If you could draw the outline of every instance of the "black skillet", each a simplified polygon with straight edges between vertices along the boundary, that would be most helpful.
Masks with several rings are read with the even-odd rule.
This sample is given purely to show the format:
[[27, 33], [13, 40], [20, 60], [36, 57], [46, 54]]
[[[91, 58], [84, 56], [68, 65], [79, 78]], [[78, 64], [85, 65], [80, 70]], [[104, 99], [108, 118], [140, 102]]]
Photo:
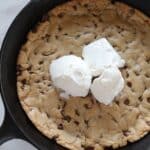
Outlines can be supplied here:
[[[63, 149], [56, 144], [54, 140], [50, 140], [41, 134], [33, 125], [29, 120], [21, 107], [17, 96], [16, 85], [16, 59], [21, 45], [25, 42], [27, 33], [31, 30], [34, 25], [39, 21], [44, 13], [56, 6], [67, 1], [68, 0], [31, 0], [25, 8], [21, 11], [12, 24], [9, 29], [7, 33], [1, 49], [0, 64], [0, 75], [1, 91], [3, 100], [6, 107], [6, 113], [5, 120], [3, 125], [0, 129], [0, 144], [12, 138], [21, 138], [26, 140], [30, 142], [34, 145], [41, 150], [58, 150]], [[139, 141], [122, 148], [119, 150], [150, 150], [150, 134]], [[150, 16], [150, 0], [121, 0], [126, 3], [132, 6], [141, 10], [146, 14]], [[90, 150], [94, 150], [91, 147]], [[115, 2], [115, 0], [112, 1]]]

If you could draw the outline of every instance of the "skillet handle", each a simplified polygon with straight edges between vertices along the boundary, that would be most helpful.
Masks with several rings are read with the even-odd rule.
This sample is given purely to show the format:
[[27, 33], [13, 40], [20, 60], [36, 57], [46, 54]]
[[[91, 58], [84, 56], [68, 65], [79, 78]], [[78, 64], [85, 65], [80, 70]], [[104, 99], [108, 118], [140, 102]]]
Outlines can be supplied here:
[[22, 139], [27, 141], [28, 140], [24, 137], [23, 133], [22, 135], [21, 133], [14, 123], [7, 110], [6, 108], [5, 111], [5, 116], [4, 121], [1, 127], [0, 128], [0, 145], [7, 141], [11, 139], [18, 138]]

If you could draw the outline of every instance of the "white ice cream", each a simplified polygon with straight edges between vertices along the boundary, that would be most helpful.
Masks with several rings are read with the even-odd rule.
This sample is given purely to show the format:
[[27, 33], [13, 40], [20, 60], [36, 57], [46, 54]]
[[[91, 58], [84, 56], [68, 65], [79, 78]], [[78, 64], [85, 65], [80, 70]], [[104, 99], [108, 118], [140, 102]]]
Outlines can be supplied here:
[[[125, 62], [119, 55], [111, 45], [105, 38], [102, 38], [84, 47], [82, 55], [84, 59], [83, 61], [80, 57], [79, 57], [72, 55], [70, 55], [64, 56], [53, 61], [52, 62], [49, 69], [54, 86], [58, 88], [59, 89], [61, 89], [60, 96], [61, 97], [65, 99], [69, 99], [69, 95], [76, 97], [79, 96], [85, 97], [88, 93], [91, 88], [91, 92], [96, 99], [101, 103], [105, 104], [106, 105], [111, 104], [114, 99], [122, 90], [124, 86], [124, 80], [118, 68], [124, 66]], [[94, 77], [96, 76], [98, 77], [94, 79], [93, 83], [91, 83], [92, 77]]]
[[97, 76], [101, 74], [105, 69], [106, 68], [110, 66], [123, 67], [125, 63], [125, 62], [119, 55], [107, 40], [108, 39], [102, 38], [98, 40], [91, 43], [83, 48], [83, 52], [82, 55], [85, 61], [89, 67], [91, 71], [93, 76]]
[[74, 96], [85, 96], [88, 94], [91, 83], [91, 77], [92, 79], [91, 73], [88, 67], [84, 61], [79, 57], [72, 55], [67, 55], [69, 56], [64, 56], [57, 59], [51, 62], [50, 69], [51, 78], [53, 82], [54, 86], [64, 91], [69, 95]]
[[94, 80], [91, 86], [91, 91], [94, 96], [99, 102], [104, 104], [107, 105], [111, 103], [114, 99], [122, 90], [124, 86], [124, 80], [121, 74], [121, 73], [117, 67], [111, 67], [109, 68], [105, 68], [105, 69], [101, 75], [102, 76], [100, 76]]

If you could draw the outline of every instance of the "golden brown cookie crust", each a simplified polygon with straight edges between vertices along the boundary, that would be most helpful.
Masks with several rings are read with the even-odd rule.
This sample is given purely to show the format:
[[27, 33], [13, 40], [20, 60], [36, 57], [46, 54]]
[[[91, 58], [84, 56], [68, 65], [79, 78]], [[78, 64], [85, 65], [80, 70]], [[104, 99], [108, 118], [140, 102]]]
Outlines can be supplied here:
[[[55, 138], [60, 145], [73, 150], [82, 150], [90, 148], [94, 150], [102, 150], [106, 147], [112, 146], [113, 148], [117, 148], [126, 145], [128, 141], [133, 142], [141, 138], [150, 131], [150, 50], [150, 19], [138, 11], [124, 4], [118, 3], [113, 4], [108, 0], [74, 0], [72, 1], [57, 7], [50, 11], [37, 26], [37, 27], [28, 34], [28, 40], [22, 47], [18, 58], [17, 73], [17, 83], [18, 95], [23, 108], [34, 125], [45, 135], [50, 138]], [[94, 101], [90, 95], [85, 98], [70, 98], [70, 100], [66, 101], [60, 98], [58, 93], [52, 84], [48, 70], [51, 61], [61, 56], [69, 54], [73, 54], [81, 56], [82, 48], [84, 45], [102, 37], [106, 37], [113, 46], [126, 61], [126, 66], [121, 70], [126, 84], [122, 92], [110, 106], [106, 106], [95, 101]]]

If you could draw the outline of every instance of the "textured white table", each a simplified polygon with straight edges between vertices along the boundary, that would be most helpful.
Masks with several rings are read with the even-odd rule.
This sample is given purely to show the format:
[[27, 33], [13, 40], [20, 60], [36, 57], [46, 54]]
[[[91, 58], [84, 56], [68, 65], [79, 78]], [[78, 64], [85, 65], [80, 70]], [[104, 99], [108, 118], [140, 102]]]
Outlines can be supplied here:
[[[6, 32], [11, 23], [15, 17], [23, 7], [27, 4], [29, 0], [0, 0], [0, 48], [2, 43], [2, 42]], [[33, 146], [25, 141], [24, 141], [20, 139], [14, 139], [10, 140], [1, 145], [0, 146], [0, 150], [37, 150]], [[1, 95], [0, 98], [0, 125], [1, 127], [4, 118], [5, 110], [2, 102]]]

